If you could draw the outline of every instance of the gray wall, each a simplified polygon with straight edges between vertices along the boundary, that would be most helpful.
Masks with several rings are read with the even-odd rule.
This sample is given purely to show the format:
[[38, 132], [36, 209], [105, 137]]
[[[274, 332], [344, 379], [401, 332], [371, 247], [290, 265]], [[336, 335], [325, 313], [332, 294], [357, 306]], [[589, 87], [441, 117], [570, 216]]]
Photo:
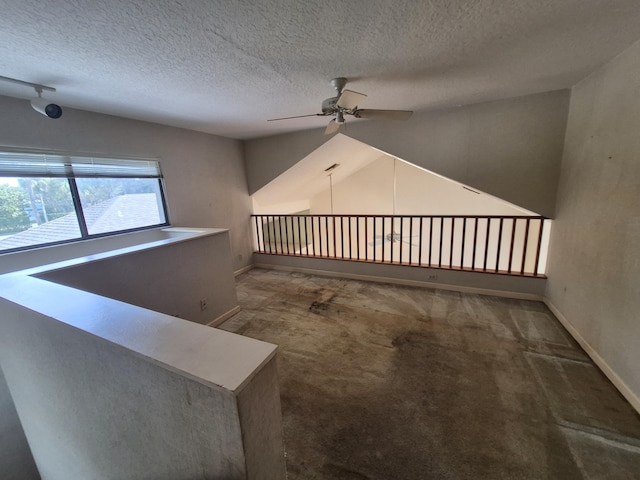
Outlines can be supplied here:
[[640, 409], [640, 298], [638, 291], [640, 283], [640, 106], [640, 43], [636, 43], [609, 63], [572, 88], [570, 110], [558, 197], [557, 215], [552, 232], [547, 291], [548, 300], [583, 340], [583, 345], [629, 399]]
[[254, 262], [257, 267], [300, 271], [312, 274], [327, 275], [373, 281], [432, 287], [477, 294], [482, 294], [536, 300], [542, 300], [547, 279], [543, 278], [525, 277], [516, 277], [477, 272], [465, 272], [443, 269], [415, 268], [398, 265], [390, 265], [362, 262], [275, 255], [254, 253]]
[[[131, 253], [44, 273], [38, 277], [159, 312], [178, 317], [202, 324], [208, 324], [238, 308], [234, 277], [229, 254], [229, 239], [227, 231], [218, 234]], [[201, 310], [201, 299], [207, 300], [207, 309]]]
[[5, 392], [5, 394], [0, 393], [0, 436], [3, 440], [0, 443], [0, 468], [3, 480], [36, 480], [40, 479], [35, 463], [32, 457], [28, 443], [19, 420], [12, 400], [8, 394], [8, 389], [2, 369], [0, 369], [0, 392]]
[[[410, 162], [469, 185], [545, 216], [553, 218], [569, 100], [569, 90], [561, 90], [511, 99], [460, 107], [455, 109], [414, 115], [408, 122], [390, 122], [374, 121], [347, 123], [345, 134]], [[250, 193], [253, 193], [327, 141], [322, 129], [306, 131], [245, 141], [245, 159]]]
[[0, 146], [10, 146], [59, 150], [72, 153], [90, 153], [119, 156], [159, 157], [164, 175], [171, 223], [175, 226], [210, 227], [230, 228], [234, 271], [250, 264], [252, 249], [249, 230], [250, 199], [248, 194], [240, 141], [192, 131], [111, 116], [65, 108], [63, 117], [53, 121], [33, 111], [28, 101], [0, 96]]

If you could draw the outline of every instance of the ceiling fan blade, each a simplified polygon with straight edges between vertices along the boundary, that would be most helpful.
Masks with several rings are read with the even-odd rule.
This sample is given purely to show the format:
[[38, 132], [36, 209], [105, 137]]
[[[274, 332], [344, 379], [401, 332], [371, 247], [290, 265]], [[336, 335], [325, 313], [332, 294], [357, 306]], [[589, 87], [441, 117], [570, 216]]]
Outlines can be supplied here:
[[375, 247], [385, 244], [390, 243], [391, 241], [387, 236], [378, 235], [374, 237], [373, 241], [370, 242], [366, 245], [370, 246]]
[[413, 111], [393, 110], [385, 110], [363, 109], [359, 109], [354, 112], [354, 116], [357, 118], [380, 119], [397, 120], [408, 120], [413, 113]]
[[340, 128], [342, 124], [341, 123], [337, 123], [335, 118], [334, 117], [329, 123], [325, 131], [325, 135], [330, 135], [337, 132]]
[[275, 121], [282, 120], [299, 118], [317, 116], [325, 116], [325, 114], [323, 113], [315, 113], [317, 114], [302, 115], [298, 116], [286, 117], [271, 119], [266, 120], [268, 121]]
[[342, 92], [336, 103], [337, 106], [344, 109], [351, 110], [357, 107], [361, 101], [367, 98], [367, 95], [349, 90], [344, 89]]

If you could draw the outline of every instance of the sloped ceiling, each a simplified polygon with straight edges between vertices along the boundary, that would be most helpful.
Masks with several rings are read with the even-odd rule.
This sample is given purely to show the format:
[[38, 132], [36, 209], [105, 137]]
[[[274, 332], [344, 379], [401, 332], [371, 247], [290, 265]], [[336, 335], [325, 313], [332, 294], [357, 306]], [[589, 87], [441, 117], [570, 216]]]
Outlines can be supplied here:
[[[208, 1], [146, 0], [3, 0], [0, 15], [0, 75], [52, 86], [59, 90], [50, 97], [63, 106], [123, 116], [245, 139], [326, 125], [328, 119], [317, 117], [266, 123], [268, 118], [317, 113], [322, 100], [334, 94], [327, 82], [333, 77], [346, 75], [350, 80], [349, 88], [370, 95], [362, 107], [425, 110], [567, 88], [638, 39], [640, 30], [640, 3], [636, 0], [420, 0], [408, 1], [364, 0], [342, 1], [332, 0]], [[33, 90], [0, 81], [0, 94], [24, 98], [33, 97]]]
[[341, 134], [337, 134], [321, 146], [269, 183], [256, 192], [252, 197], [262, 208], [257, 208], [258, 211], [270, 211], [270, 213], [292, 213], [294, 212], [272, 211], [274, 205], [279, 206], [283, 204], [297, 205], [308, 200], [319, 193], [329, 188], [329, 173], [326, 169], [336, 165], [338, 166], [330, 171], [334, 185], [361, 169], [371, 164], [387, 154], [368, 145]]

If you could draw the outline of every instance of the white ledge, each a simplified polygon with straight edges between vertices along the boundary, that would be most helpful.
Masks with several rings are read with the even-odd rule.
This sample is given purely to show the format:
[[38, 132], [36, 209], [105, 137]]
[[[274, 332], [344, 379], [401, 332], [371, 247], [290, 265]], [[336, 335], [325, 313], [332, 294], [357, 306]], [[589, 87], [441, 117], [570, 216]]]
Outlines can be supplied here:
[[118, 256], [132, 254], [147, 249], [164, 247], [177, 243], [226, 232], [226, 229], [206, 229], [166, 228], [168, 238], [67, 260], [0, 275], [0, 298], [41, 314], [122, 347], [152, 362], [205, 384], [239, 393], [243, 387], [275, 354], [277, 347], [271, 344], [233, 334], [118, 301], [34, 277], [39, 274]]
[[[144, 250], [152, 249], [199, 238], [228, 232], [228, 229], [214, 228], [189, 228], [167, 227], [156, 231], [166, 235], [166, 237], [158, 240], [135, 244], [121, 248], [110, 250], [101, 251], [90, 255], [81, 256], [52, 263], [40, 265], [19, 271], [7, 273], [7, 275], [36, 275], [97, 261], [118, 256], [126, 255]], [[55, 250], [56, 246], [46, 247]], [[95, 239], [99, 242], [101, 239]]]

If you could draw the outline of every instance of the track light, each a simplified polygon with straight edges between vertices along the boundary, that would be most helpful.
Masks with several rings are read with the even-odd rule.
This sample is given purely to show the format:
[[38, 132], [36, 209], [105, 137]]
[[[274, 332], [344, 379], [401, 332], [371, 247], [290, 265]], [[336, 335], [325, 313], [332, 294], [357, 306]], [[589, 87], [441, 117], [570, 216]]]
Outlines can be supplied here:
[[61, 107], [55, 103], [51, 103], [45, 99], [41, 97], [42, 89], [38, 87], [34, 87], [38, 94], [38, 98], [31, 101], [31, 105], [33, 109], [42, 114], [48, 117], [53, 119], [57, 119], [61, 117], [63, 112]]
[[31, 101], [32, 108], [38, 112], [50, 118], [55, 119], [62, 117], [62, 109], [59, 105], [42, 98], [42, 94], [43, 90], [55, 92], [55, 88], [7, 77], [0, 76], [0, 80], [18, 84], [34, 88], [39, 97]]

